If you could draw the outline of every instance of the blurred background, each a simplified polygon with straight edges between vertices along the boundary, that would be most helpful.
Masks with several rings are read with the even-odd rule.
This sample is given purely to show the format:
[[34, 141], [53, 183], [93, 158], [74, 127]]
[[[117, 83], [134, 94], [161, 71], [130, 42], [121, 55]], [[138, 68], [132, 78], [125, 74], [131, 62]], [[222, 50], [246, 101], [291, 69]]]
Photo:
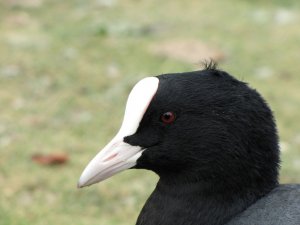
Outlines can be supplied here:
[[254, 87], [266, 98], [275, 113], [281, 139], [282, 163], [280, 179], [282, 183], [300, 182], [300, 62], [300, 4], [298, 0], [233, 0], [223, 1], [211, 0], [191, 1], [173, 0], [63, 0], [0, 0], [0, 213], [0, 224], [30, 225], [66, 224], [129, 225], [134, 224], [142, 206], [153, 189], [158, 179], [152, 172], [139, 170], [126, 171], [100, 184], [78, 190], [76, 183], [87, 162], [110, 140], [119, 128], [123, 115], [126, 98], [133, 85], [143, 77], [165, 73], [189, 71], [200, 69], [200, 61], [211, 58], [218, 62], [221, 69], [225, 70]]

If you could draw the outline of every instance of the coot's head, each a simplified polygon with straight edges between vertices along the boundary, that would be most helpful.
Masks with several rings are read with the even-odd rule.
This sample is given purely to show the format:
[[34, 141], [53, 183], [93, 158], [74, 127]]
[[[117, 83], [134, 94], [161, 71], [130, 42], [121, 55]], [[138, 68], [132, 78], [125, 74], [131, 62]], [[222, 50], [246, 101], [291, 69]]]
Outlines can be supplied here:
[[244, 187], [267, 189], [273, 188], [277, 184], [279, 157], [278, 140], [276, 128], [271, 110], [261, 96], [246, 84], [234, 78], [225, 72], [210, 67], [201, 71], [163, 75], [143, 79], [134, 87], [128, 99], [123, 123], [119, 132], [107, 146], [92, 160], [83, 173], [79, 182], [80, 187], [90, 185], [105, 179], [123, 170], [130, 168], [140, 168], [152, 170], [158, 174], [163, 181], [174, 183], [204, 182], [229, 188]]

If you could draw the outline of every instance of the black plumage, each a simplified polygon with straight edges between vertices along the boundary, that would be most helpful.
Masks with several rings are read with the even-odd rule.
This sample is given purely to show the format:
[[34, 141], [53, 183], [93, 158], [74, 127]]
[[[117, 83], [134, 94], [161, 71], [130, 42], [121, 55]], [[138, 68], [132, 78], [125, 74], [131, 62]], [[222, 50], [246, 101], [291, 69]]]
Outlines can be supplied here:
[[[132, 98], [140, 99], [141, 87], [146, 88], [146, 84], [152, 85], [145, 96], [151, 102], [143, 112], [143, 103], [137, 114], [143, 113], [134, 127], [124, 124], [116, 136], [90, 163], [82, 174], [78, 186], [82, 187], [101, 181], [127, 168], [146, 169], [154, 171], [160, 177], [155, 189], [144, 206], [137, 220], [137, 225], [291, 225], [300, 225], [300, 185], [278, 185], [278, 174], [280, 159], [279, 143], [275, 121], [272, 112], [266, 102], [257, 91], [223, 71], [217, 69], [211, 64], [205, 70], [192, 72], [161, 75], [144, 81], [132, 92], [129, 107], [133, 107]], [[125, 121], [132, 118], [125, 113]], [[126, 129], [131, 134], [124, 135]]]
[[300, 189], [299, 185], [289, 185], [281, 185], [277, 187], [265, 196], [257, 201], [243, 212], [232, 219], [227, 225], [254, 225], [258, 224], [271, 225], [300, 225]]
[[[160, 178], [156, 188], [145, 205], [137, 221], [137, 225], [156, 224], [170, 224], [199, 225], [203, 224], [218, 225], [225, 224], [251, 206], [251, 217], [244, 224], [257, 224], [252, 222], [256, 220], [255, 206], [256, 202], [278, 186], [279, 149], [277, 131], [272, 113], [267, 104], [259, 94], [245, 83], [239, 81], [225, 72], [211, 68], [202, 71], [174, 74], [167, 74], [158, 76], [160, 81], [159, 88], [141, 122], [138, 130], [135, 134], [124, 139], [128, 144], [141, 146], [147, 149], [138, 160], [135, 168], [149, 169], [157, 173]], [[299, 205], [294, 210], [298, 210], [290, 224], [300, 225], [300, 196], [295, 194], [300, 191], [300, 186], [293, 186], [294, 199], [288, 199], [295, 202], [276, 201], [276, 205], [281, 203], [283, 208], [290, 204]], [[176, 115], [176, 121], [172, 124], [165, 124], [159, 121], [161, 114], [172, 110]], [[278, 224], [278, 217], [283, 218], [287, 215], [269, 213], [263, 216], [265, 225]], [[269, 196], [270, 197], [260, 201], [268, 201], [265, 210], [270, 212], [277, 207], [272, 205], [277, 192]], [[239, 219], [232, 224], [240, 224], [246, 211]]]

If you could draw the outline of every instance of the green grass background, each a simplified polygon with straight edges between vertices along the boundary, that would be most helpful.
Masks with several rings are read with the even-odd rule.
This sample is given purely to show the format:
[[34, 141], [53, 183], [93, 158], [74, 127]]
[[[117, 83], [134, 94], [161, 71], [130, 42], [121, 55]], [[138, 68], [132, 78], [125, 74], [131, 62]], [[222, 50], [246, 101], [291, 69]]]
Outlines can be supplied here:
[[[226, 59], [218, 67], [228, 71], [257, 89], [267, 99], [275, 114], [281, 139], [282, 153], [281, 183], [300, 182], [300, 90], [300, 3], [296, 0], [275, 1], [267, 0], [237, 0], [219, 1], [215, 0], [187, 1], [175, 0], [169, 1], [121, 0], [1, 0], [0, 5], [0, 207], [0, 224], [25, 225], [72, 224], [107, 225], [120, 224], [129, 225], [134, 223], [143, 204], [155, 186], [157, 177], [149, 171], [135, 170], [126, 171], [100, 184], [84, 189], [78, 190], [75, 185], [84, 167], [100, 148], [108, 142], [118, 129], [123, 115], [125, 101], [132, 86], [142, 77], [164, 73], [188, 71], [198, 69], [198, 65], [155, 55], [148, 50], [150, 45], [175, 39], [196, 39], [218, 48], [226, 54]], [[66, 152], [70, 157], [70, 161], [65, 165], [54, 167], [41, 166], [30, 161], [33, 153]]]

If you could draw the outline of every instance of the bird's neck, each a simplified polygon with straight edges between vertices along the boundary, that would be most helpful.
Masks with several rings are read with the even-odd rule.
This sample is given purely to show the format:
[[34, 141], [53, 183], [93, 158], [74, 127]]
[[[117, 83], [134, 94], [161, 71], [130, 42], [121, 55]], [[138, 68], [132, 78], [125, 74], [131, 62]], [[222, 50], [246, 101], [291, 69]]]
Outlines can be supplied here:
[[144, 206], [140, 215], [137, 221], [137, 225], [153, 225], [158, 224], [171, 225], [183, 225], [187, 224], [192, 225], [222, 225], [226, 223], [234, 216], [240, 213], [254, 202], [262, 196], [251, 192], [246, 193], [242, 193], [230, 190], [219, 188], [208, 183], [200, 182], [184, 184], [178, 184], [166, 183], [160, 179], [154, 191], [149, 198]]

